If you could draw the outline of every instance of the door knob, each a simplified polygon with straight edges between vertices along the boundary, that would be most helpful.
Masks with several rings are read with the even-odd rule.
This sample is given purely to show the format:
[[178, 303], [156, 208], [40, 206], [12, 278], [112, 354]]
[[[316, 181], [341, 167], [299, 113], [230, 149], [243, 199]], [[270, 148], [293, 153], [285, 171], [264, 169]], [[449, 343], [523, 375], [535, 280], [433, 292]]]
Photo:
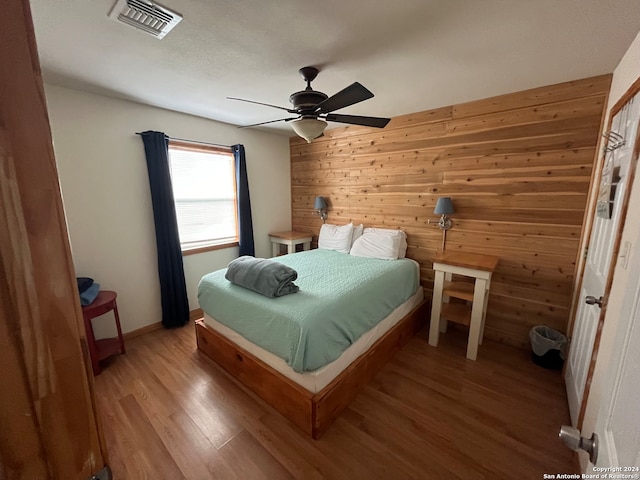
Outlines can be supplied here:
[[602, 308], [603, 303], [604, 299], [601, 295], [597, 300], [596, 297], [592, 296], [586, 296], [585, 299], [585, 303], [591, 305], [597, 304], [598, 306]]
[[571, 426], [563, 425], [559, 433], [559, 437], [567, 447], [574, 451], [582, 450], [586, 451], [589, 455], [590, 460], [592, 464], [596, 464], [598, 453], [598, 438], [595, 431], [589, 439], [582, 437], [580, 431], [576, 428]]

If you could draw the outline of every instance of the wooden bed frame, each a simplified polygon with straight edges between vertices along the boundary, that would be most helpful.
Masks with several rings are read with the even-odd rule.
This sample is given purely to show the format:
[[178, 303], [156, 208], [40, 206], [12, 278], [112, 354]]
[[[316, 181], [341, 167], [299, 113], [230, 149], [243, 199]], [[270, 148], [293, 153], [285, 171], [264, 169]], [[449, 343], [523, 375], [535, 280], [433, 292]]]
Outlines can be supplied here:
[[373, 344], [370, 349], [359, 357], [322, 390], [314, 394], [305, 389], [272, 368], [256, 357], [206, 325], [202, 319], [195, 322], [198, 349], [212, 359], [233, 377], [247, 387], [289, 420], [315, 439], [320, 437], [357, 394], [381, 368], [421, 327], [427, 318], [427, 301], [423, 300], [390, 330]]

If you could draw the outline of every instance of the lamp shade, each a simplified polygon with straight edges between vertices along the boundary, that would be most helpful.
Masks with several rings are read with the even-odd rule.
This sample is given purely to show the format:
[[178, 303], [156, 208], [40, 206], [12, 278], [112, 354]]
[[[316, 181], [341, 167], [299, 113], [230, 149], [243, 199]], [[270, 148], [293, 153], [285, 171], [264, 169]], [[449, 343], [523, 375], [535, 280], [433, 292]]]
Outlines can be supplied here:
[[297, 135], [305, 139], [309, 144], [314, 139], [320, 136], [323, 132], [327, 125], [327, 122], [314, 118], [305, 117], [289, 122]]
[[314, 208], [316, 210], [326, 210], [327, 208], [327, 204], [324, 198], [317, 196], [319, 197], [315, 197]]
[[443, 215], [451, 214], [455, 213], [455, 210], [452, 201], [450, 197], [440, 197], [437, 201], [434, 211], [434, 214]]

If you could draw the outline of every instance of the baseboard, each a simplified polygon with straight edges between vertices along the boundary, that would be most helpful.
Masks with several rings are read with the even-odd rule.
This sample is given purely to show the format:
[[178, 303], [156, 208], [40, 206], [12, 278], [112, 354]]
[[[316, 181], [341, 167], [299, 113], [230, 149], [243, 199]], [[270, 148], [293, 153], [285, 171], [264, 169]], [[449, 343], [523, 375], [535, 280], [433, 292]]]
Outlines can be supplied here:
[[123, 334], [124, 340], [128, 340], [142, 335], [162, 328], [162, 322], [157, 322], [129, 332]]
[[[163, 328], [162, 324], [161, 322], [157, 322], [129, 332], [123, 334], [124, 339], [127, 340], [134, 338], [153, 331]], [[203, 310], [199, 308], [194, 310], [190, 311], [189, 316], [189, 320], [192, 322], [199, 319], [203, 318]]]

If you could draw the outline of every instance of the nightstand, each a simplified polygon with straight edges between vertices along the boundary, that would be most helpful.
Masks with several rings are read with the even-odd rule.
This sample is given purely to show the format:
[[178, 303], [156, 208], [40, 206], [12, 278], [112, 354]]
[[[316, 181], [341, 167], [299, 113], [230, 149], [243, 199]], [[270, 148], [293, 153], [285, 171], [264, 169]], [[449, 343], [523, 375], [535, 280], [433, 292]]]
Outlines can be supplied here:
[[[102, 372], [99, 362], [117, 353], [125, 354], [125, 347], [119, 317], [116, 300], [117, 295], [114, 291], [101, 290], [95, 300], [90, 304], [86, 306], [82, 306], [82, 310], [87, 338], [87, 343], [94, 375], [98, 375]], [[110, 311], [113, 311], [117, 332], [117, 336], [112, 338], [95, 340], [91, 319], [101, 316]]]
[[[433, 261], [433, 269], [435, 274], [429, 337], [429, 345], [437, 346], [440, 333], [446, 332], [447, 320], [469, 326], [469, 334], [466, 358], [476, 361], [478, 348], [482, 344], [491, 278], [500, 258], [494, 256], [459, 252], [439, 254]], [[473, 278], [475, 283], [452, 282], [452, 275], [459, 275]], [[449, 303], [449, 296], [472, 302], [470, 310], [466, 304]]]
[[303, 250], [310, 250], [312, 236], [306, 233], [291, 231], [286, 232], [270, 233], [269, 238], [272, 244], [272, 256], [274, 257], [281, 254], [281, 245], [287, 245], [287, 253], [295, 253], [297, 245], [302, 245]]

